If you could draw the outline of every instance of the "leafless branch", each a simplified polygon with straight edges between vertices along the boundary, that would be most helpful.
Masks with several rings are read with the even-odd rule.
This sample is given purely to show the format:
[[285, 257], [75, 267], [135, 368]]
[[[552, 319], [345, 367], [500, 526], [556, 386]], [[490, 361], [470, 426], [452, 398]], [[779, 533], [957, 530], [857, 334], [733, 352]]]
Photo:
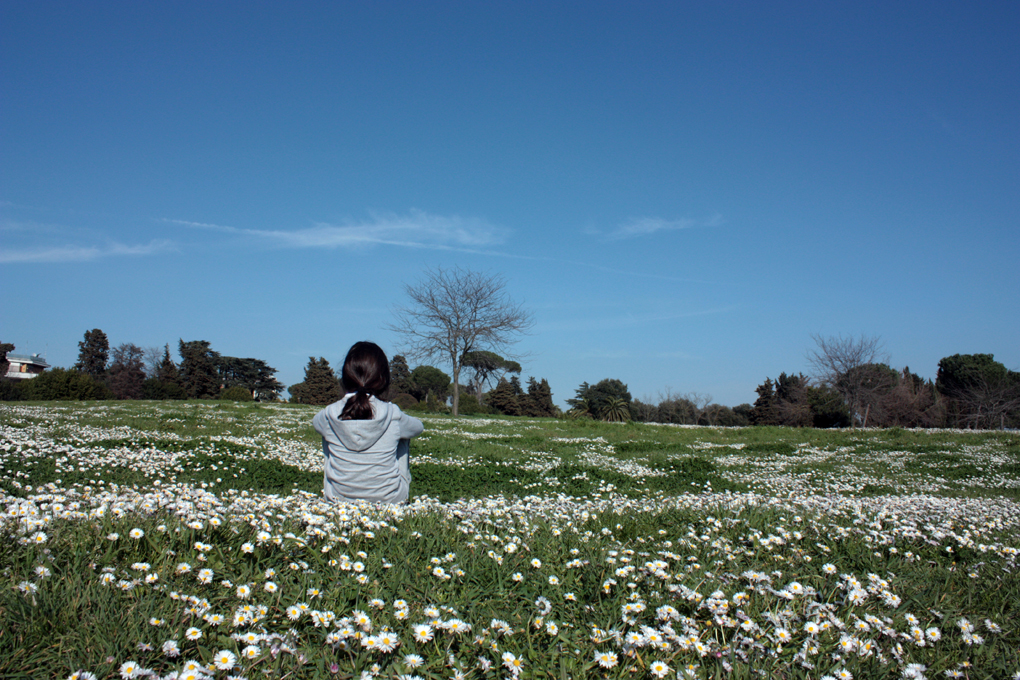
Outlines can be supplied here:
[[533, 325], [532, 315], [520, 305], [511, 300], [505, 290], [506, 282], [503, 277], [459, 268], [451, 269], [428, 269], [420, 281], [404, 288], [411, 304], [395, 309], [396, 322], [388, 327], [404, 338], [404, 353], [413, 358], [438, 360], [451, 365], [453, 376], [453, 413], [458, 414], [461, 359], [466, 352], [485, 349], [510, 357], [509, 348], [519, 335], [528, 332]]
[[818, 381], [835, 389], [842, 395], [850, 410], [852, 423], [859, 419], [864, 424], [867, 417], [864, 402], [875, 378], [872, 371], [862, 370], [866, 366], [887, 361], [887, 356], [883, 349], [883, 344], [879, 336], [835, 336], [825, 337], [818, 335], [812, 335], [818, 349], [809, 352], [807, 357], [815, 372], [815, 377]]

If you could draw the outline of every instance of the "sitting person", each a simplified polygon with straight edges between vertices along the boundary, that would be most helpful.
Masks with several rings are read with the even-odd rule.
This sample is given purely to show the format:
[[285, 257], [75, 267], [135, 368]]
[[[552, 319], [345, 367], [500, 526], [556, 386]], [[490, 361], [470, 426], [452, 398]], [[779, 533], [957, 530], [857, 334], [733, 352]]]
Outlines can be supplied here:
[[424, 426], [420, 420], [403, 413], [398, 406], [383, 400], [381, 396], [390, 385], [390, 374], [386, 355], [378, 345], [370, 342], [357, 342], [349, 350], [342, 369], [341, 380], [346, 393], [343, 398], [320, 411], [313, 419], [313, 427], [323, 438], [324, 462], [324, 492], [327, 499], [335, 501], [368, 501], [380, 503], [402, 503], [409, 498], [409, 439], [423, 433]]

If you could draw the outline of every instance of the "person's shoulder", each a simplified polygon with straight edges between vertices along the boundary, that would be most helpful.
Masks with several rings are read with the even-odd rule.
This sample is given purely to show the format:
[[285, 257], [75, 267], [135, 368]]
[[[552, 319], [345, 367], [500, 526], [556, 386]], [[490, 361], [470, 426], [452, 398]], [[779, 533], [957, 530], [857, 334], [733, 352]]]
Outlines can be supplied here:
[[389, 410], [392, 419], [397, 419], [402, 417], [405, 415], [401, 408], [396, 404], [392, 402], [388, 401], [382, 401], [386, 406]]
[[342, 409], [347, 399], [346, 395], [339, 400], [331, 403], [323, 407], [320, 412], [328, 412], [342, 410]]
[[417, 421], [418, 419], [411, 415], [406, 413], [396, 404], [392, 402], [385, 402], [390, 410], [391, 420], [412, 420]]
[[315, 415], [314, 419], [322, 418], [326, 418], [333, 416], [338, 418], [348, 397], [345, 396], [339, 400], [325, 406], [319, 411]]

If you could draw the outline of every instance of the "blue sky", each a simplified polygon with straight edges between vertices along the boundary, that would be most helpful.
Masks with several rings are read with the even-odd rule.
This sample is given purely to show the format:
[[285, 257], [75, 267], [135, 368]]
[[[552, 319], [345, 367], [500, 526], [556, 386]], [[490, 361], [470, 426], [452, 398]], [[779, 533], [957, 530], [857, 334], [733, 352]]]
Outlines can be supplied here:
[[703, 393], [728, 406], [755, 400], [754, 386], [782, 372], [807, 371], [811, 334], [881, 335], [892, 364], [934, 378], [939, 358], [957, 353], [991, 353], [1013, 370], [1020, 365], [1020, 2], [805, 2], [801, 3], [403, 2], [2, 2], [0, 9], [0, 285], [5, 294], [0, 339], [69, 367], [86, 330], [99, 327], [116, 344], [152, 346], [202, 339], [222, 354], [265, 359], [287, 385], [301, 381], [309, 355], [339, 362], [353, 341], [372, 338], [393, 355], [400, 341], [385, 328], [425, 267], [463, 267], [505, 276], [509, 294], [534, 312], [535, 328], [519, 343], [525, 374], [548, 379], [560, 405], [582, 381], [621, 378], [635, 397], [654, 401], [662, 391]]

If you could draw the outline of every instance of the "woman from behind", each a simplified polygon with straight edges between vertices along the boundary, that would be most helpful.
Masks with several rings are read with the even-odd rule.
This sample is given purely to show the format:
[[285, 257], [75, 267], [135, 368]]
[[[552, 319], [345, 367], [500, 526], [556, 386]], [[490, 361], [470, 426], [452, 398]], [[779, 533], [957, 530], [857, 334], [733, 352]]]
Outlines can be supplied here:
[[409, 440], [421, 434], [424, 428], [421, 421], [402, 412], [400, 408], [382, 398], [390, 383], [389, 365], [385, 353], [376, 343], [362, 341], [354, 344], [346, 356], [341, 375], [345, 396], [322, 410], [313, 418], [313, 426], [322, 437], [324, 456], [324, 493], [327, 499], [337, 501], [367, 501], [379, 503], [403, 503], [409, 496], [410, 477], [409, 464]]

